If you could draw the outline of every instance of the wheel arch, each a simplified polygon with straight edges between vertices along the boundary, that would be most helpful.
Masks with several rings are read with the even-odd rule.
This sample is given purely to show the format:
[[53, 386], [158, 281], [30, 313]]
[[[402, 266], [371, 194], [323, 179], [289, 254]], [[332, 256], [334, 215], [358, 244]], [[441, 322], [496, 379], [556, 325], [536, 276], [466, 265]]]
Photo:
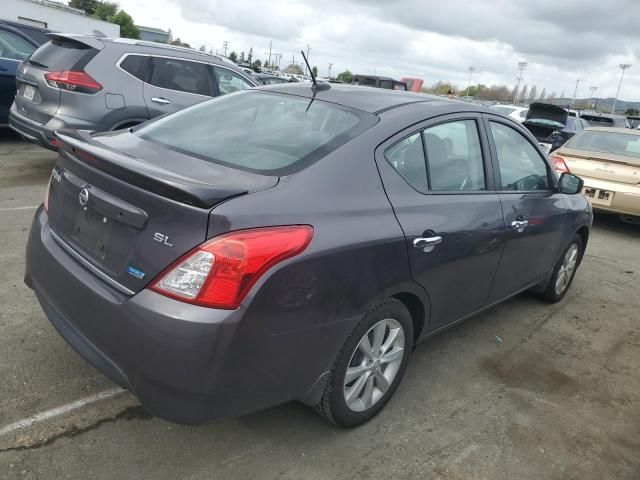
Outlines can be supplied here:
[[412, 319], [413, 327], [414, 344], [416, 344], [419, 338], [423, 332], [426, 321], [426, 311], [424, 303], [416, 294], [409, 292], [400, 292], [391, 296], [390, 298], [394, 298], [404, 304], [407, 309], [408, 309]]

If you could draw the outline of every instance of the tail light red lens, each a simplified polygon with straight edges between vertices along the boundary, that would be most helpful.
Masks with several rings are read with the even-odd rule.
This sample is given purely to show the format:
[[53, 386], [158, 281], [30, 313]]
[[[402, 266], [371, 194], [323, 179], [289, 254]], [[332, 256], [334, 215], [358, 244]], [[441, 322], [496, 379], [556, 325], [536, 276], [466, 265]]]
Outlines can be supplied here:
[[565, 173], [570, 173], [570, 171], [565, 161], [562, 157], [556, 156], [550, 156], [549, 159], [555, 171], [560, 174]]
[[197, 247], [170, 266], [152, 282], [150, 289], [166, 296], [197, 305], [226, 309], [237, 309], [251, 288], [262, 275], [273, 266], [304, 251], [313, 237], [313, 227], [306, 225], [271, 227], [237, 231], [214, 238]]
[[44, 76], [48, 84], [55, 88], [83, 93], [95, 93], [101, 90], [102, 88], [101, 84], [100, 84], [84, 71], [58, 71], [54, 72], [47, 72]]

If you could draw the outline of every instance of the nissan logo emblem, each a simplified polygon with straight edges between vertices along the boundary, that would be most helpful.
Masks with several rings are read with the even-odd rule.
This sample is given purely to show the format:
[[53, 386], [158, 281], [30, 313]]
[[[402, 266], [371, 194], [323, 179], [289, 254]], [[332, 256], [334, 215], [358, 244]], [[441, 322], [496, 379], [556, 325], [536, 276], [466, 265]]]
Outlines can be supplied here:
[[79, 193], [78, 198], [79, 202], [81, 206], [86, 206], [89, 200], [89, 190], [86, 188], [82, 188]]

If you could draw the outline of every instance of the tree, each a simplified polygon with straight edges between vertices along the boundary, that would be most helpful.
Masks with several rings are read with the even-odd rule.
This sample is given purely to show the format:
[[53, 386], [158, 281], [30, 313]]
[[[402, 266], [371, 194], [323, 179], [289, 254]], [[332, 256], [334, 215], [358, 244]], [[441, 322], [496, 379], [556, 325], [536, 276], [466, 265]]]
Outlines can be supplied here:
[[252, 64], [253, 50], [251, 46], [248, 54], [247, 59], [247, 60], [250, 65]]
[[318, 76], [318, 70], [316, 66], [313, 66], [311, 72], [314, 78]]
[[132, 17], [127, 13], [123, 10], [119, 10], [115, 15], [109, 17], [108, 21], [120, 25], [120, 33], [121, 37], [137, 39], [139, 38], [139, 30], [135, 25]]
[[546, 98], [546, 88], [543, 88], [539, 98], [538, 100], [540, 101], [544, 101]]
[[528, 89], [528, 85], [525, 84], [520, 94], [520, 100], [523, 104], [526, 101]]
[[206, 47], [205, 45], [201, 45], [198, 50], [201, 52], [206, 52]]
[[189, 48], [191, 48], [190, 44], [181, 41], [179, 37], [177, 37], [177, 38], [169, 43], [172, 45], [179, 46]]
[[529, 93], [529, 100], [528, 98], [529, 103], [533, 103], [536, 99], [537, 91], [537, 86], [535, 85], [533, 85], [530, 90]]
[[298, 65], [294, 64], [289, 64], [284, 70], [285, 73], [293, 74], [297, 75], [301, 75], [304, 73], [303, 72], [302, 68]]
[[258, 59], [256, 59], [253, 64], [252, 67], [254, 71], [259, 72], [261, 71], [262, 62]]
[[336, 79], [344, 83], [351, 83], [353, 76], [353, 75], [348, 69], [344, 71], [337, 75]]
[[239, 64], [240, 62], [240, 64], [245, 62], [245, 56], [244, 51], [241, 51], [240, 56], [238, 62]]
[[101, 20], [113, 23], [109, 19], [117, 14], [118, 10], [118, 4], [114, 2], [106, 2], [96, 1], [96, 6], [94, 11], [93, 16]]
[[232, 62], [237, 63], [238, 58], [237, 57], [237, 53], [236, 55], [235, 51], [231, 51], [228, 57]]
[[120, 37], [139, 39], [139, 30], [135, 25], [133, 19], [126, 11], [119, 9], [119, 5], [114, 2], [95, 0], [91, 0], [91, 7], [93, 11], [92, 15], [101, 20], [120, 25]]
[[99, 2], [96, 0], [70, 0], [68, 4], [70, 7], [75, 8], [82, 10], [89, 15], [94, 15], [97, 6]]

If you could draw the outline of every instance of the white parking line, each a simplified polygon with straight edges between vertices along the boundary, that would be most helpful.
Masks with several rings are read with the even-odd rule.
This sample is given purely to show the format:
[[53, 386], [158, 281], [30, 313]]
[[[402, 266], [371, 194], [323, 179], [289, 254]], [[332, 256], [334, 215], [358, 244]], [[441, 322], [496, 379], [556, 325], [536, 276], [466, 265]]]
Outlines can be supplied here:
[[118, 396], [128, 391], [120, 388], [113, 388], [78, 400], [34, 415], [30, 417], [5, 426], [0, 428], [0, 437], [24, 428], [29, 427], [52, 418], [60, 416], [88, 405], [102, 400]]
[[25, 210], [36, 209], [40, 206], [37, 205], [35, 206], [30, 206], [16, 207], [0, 208], [0, 212], [9, 211], [14, 211]]

